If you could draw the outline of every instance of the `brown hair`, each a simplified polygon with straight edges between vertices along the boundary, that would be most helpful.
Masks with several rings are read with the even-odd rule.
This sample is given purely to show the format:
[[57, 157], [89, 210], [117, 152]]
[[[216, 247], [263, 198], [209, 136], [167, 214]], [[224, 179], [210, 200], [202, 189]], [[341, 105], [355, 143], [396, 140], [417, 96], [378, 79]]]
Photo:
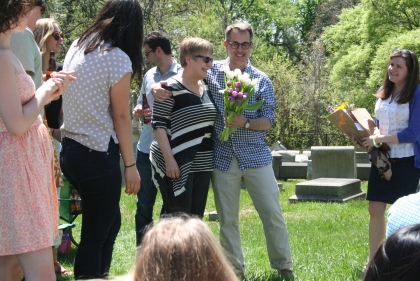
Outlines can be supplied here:
[[[388, 66], [389, 66], [391, 59], [396, 57], [400, 57], [404, 59], [408, 70], [408, 80], [401, 92], [397, 101], [398, 104], [404, 104], [411, 101], [414, 97], [414, 93], [419, 83], [419, 64], [418, 59], [415, 53], [409, 50], [403, 49], [404, 50], [396, 49], [392, 51], [389, 57], [389, 61]], [[385, 76], [383, 84], [381, 88], [375, 96], [384, 100], [388, 99], [391, 95], [394, 89], [394, 83], [389, 80], [389, 73], [387, 69]]]
[[47, 51], [46, 46], [46, 42], [49, 36], [53, 34], [54, 30], [54, 24], [59, 25], [57, 21], [51, 18], [42, 18], [44, 19], [39, 19], [36, 23], [34, 30], [34, 36], [37, 43], [40, 49], [41, 53], [41, 54], [45, 54]]
[[239, 23], [232, 24], [227, 27], [225, 33], [225, 40], [228, 41], [230, 40], [230, 34], [233, 29], [237, 29], [242, 32], [248, 32], [250, 36], [250, 42], [252, 42], [253, 38], [253, 31], [252, 26], [244, 22], [237, 22]]
[[[25, 12], [29, 12], [35, 5], [36, 0], [4, 0], [0, 2], [0, 33], [3, 33], [9, 30], [16, 28], [19, 23], [19, 19]], [[29, 7], [29, 10], [25, 10], [26, 7]]]
[[163, 219], [147, 232], [141, 245], [138, 250], [137, 258], [133, 274], [133, 280], [138, 281], [159, 281], [163, 280], [168, 281], [229, 281], [238, 280], [234, 272], [222, 251], [222, 250], [211, 231], [201, 219], [186, 217], [176, 217]]
[[200, 54], [202, 52], [208, 52], [212, 54], [213, 54], [213, 48], [212, 44], [208, 41], [204, 39], [196, 37], [188, 37], [184, 39], [183, 39], [180, 45], [180, 51], [179, 49], [180, 58], [180, 62], [182, 67], [185, 67], [187, 64], [186, 60], [186, 56], [190, 56], [192, 59], [196, 60], [195, 56]]

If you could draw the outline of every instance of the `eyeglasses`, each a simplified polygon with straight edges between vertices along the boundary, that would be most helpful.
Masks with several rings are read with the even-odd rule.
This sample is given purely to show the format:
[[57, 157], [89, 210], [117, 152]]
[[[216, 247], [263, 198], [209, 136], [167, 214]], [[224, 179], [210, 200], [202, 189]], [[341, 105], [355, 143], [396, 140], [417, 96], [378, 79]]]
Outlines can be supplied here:
[[400, 54], [404, 57], [408, 57], [409, 55], [411, 58], [411, 53], [410, 51], [406, 49], [402, 49], [402, 50], [398, 48], [397, 48], [393, 50], [391, 54], [395, 53], [399, 53]]
[[145, 57], [147, 58], [150, 53], [155, 51], [156, 50], [151, 50], [149, 51], [144, 53]]
[[213, 62], [214, 59], [210, 57], [199, 55], [194, 56], [197, 58], [202, 58], [203, 60], [206, 64], [210, 62]]
[[61, 32], [56, 31], [51, 34], [57, 42], [58, 40], [59, 42], [60, 38], [64, 38], [64, 34]]
[[234, 49], [238, 49], [241, 45], [242, 49], [246, 50], [250, 48], [252, 44], [252, 42], [245, 42], [241, 43], [233, 42], [228, 42], [228, 44]]

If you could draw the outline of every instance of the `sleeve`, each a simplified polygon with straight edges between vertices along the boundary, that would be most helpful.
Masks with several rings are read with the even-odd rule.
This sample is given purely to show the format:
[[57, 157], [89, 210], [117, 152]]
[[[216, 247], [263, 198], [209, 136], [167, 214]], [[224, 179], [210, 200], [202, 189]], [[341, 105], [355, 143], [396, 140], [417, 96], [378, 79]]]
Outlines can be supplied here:
[[264, 100], [264, 102], [262, 106], [257, 110], [259, 116], [264, 117], [262, 116], [267, 117], [270, 121], [271, 125], [273, 126], [275, 122], [275, 108], [274, 89], [272, 83], [268, 77], [264, 77], [260, 78], [258, 89], [258, 93], [256, 97], [257, 101]]
[[175, 101], [173, 95], [172, 97], [162, 102], [155, 101], [154, 104], [153, 108], [152, 123], [152, 127], [153, 129], [162, 128], [166, 130], [166, 129], [170, 128], [170, 115], [172, 111]]
[[34, 51], [36, 51], [37, 47], [35, 41], [30, 39], [32, 35], [27, 29], [23, 32], [14, 32], [11, 39], [11, 46], [10, 44], [11, 49], [15, 55], [19, 60], [23, 66], [24, 70], [32, 76], [35, 74], [35, 55]]
[[417, 141], [420, 137], [420, 85], [419, 85], [416, 90], [414, 94], [414, 96], [409, 106], [410, 114], [409, 120], [409, 124], [407, 129], [403, 131], [398, 133], [397, 135], [399, 143], [413, 143]]
[[110, 50], [107, 55], [108, 57], [107, 61], [108, 66], [110, 86], [112, 87], [118, 83], [122, 78], [123, 76], [129, 72], [132, 72], [132, 66], [131, 61], [127, 54], [125, 54], [122, 50], [118, 48], [113, 48], [115, 49]]

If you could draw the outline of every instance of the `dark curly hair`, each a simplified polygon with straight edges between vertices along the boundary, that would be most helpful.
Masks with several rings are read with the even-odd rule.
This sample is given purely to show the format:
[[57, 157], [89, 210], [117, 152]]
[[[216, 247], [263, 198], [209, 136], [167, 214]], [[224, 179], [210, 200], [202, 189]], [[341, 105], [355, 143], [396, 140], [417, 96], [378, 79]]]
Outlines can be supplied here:
[[18, 25], [20, 16], [25, 13], [25, 7], [29, 7], [29, 11], [34, 7], [37, 0], [4, 0], [0, 2], [0, 33], [3, 33], [9, 30], [14, 28]]

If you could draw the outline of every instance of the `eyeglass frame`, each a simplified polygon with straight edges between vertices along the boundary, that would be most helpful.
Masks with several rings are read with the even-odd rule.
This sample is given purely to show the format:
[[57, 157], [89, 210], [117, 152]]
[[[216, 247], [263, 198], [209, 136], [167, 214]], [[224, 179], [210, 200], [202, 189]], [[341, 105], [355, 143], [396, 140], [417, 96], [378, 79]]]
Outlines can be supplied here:
[[60, 39], [60, 38], [64, 39], [64, 35], [63, 32], [55, 31], [50, 35], [57, 41], [61, 40]]
[[210, 62], [213, 63], [214, 59], [214, 58], [206, 56], [200, 55], [196, 55], [195, 58], [202, 58], [204, 62], [205, 64], [206, 62], [206, 64]]
[[144, 55], [147, 59], [148, 55], [152, 52], [155, 52], [157, 50], [155, 49], [156, 50], [151, 49], [150, 51], [144, 52]]
[[[239, 47], [242, 47], [243, 50], [248, 50], [253, 44], [252, 40], [251, 42], [242, 42], [244, 43], [232, 42], [228, 41], [228, 43], [231, 47], [233, 49], [239, 49]], [[248, 44], [246, 48], [244, 45], [244, 44]], [[235, 47], [233, 46], [238, 45]]]

